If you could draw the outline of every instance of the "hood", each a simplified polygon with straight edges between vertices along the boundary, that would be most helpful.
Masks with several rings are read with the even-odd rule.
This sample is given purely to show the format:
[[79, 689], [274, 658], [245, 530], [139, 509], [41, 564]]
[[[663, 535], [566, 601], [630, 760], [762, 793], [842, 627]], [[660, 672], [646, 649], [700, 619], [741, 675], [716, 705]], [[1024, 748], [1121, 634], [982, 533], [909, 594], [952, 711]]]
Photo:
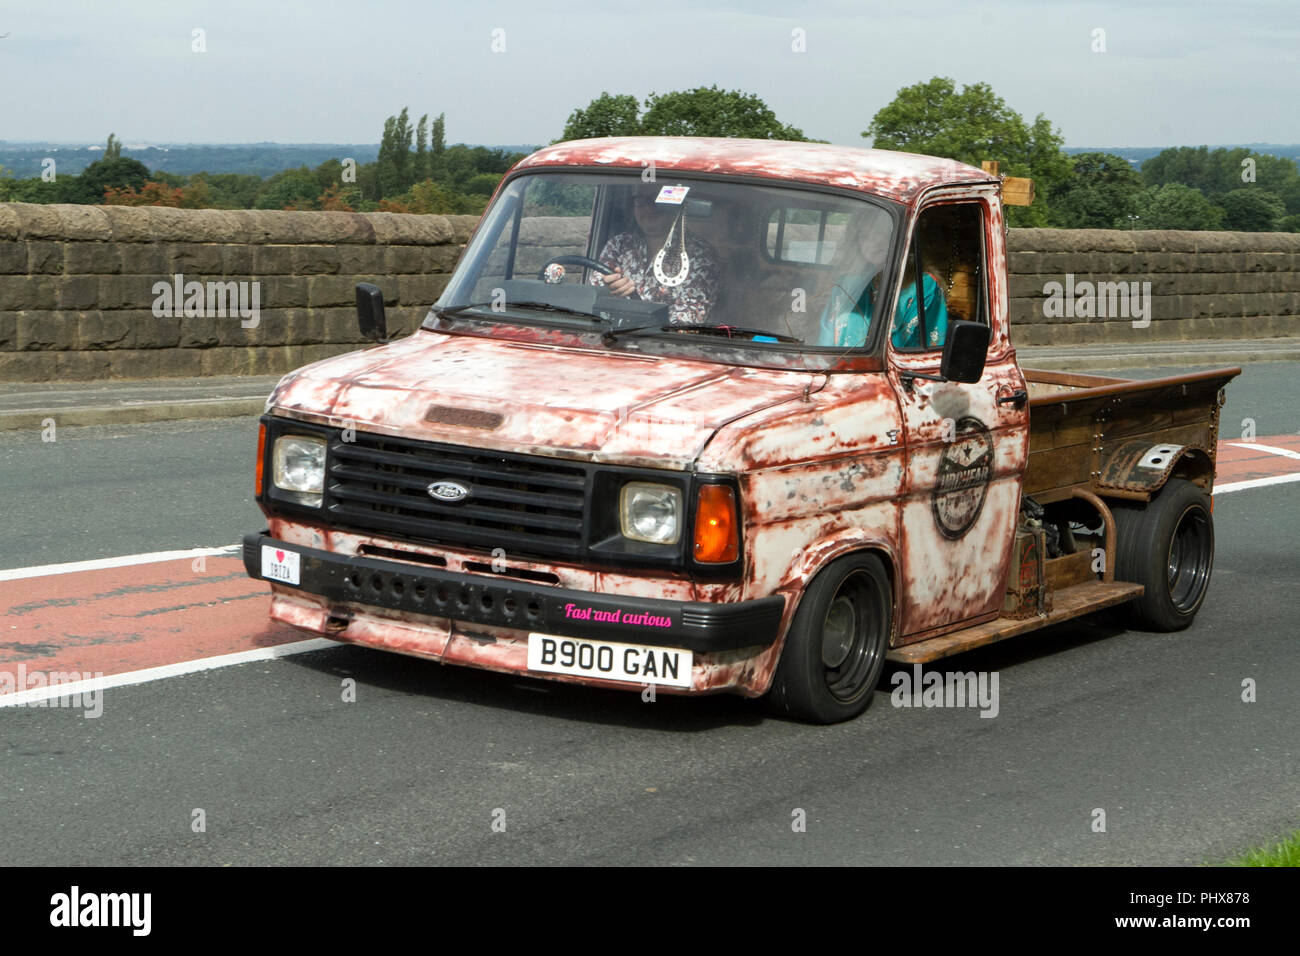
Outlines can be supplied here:
[[398, 342], [314, 363], [284, 376], [266, 403], [269, 413], [366, 431], [472, 447], [676, 470], [688, 469], [719, 427], [753, 412], [801, 397], [812, 377], [811, 373], [726, 366], [707, 362], [421, 331]]

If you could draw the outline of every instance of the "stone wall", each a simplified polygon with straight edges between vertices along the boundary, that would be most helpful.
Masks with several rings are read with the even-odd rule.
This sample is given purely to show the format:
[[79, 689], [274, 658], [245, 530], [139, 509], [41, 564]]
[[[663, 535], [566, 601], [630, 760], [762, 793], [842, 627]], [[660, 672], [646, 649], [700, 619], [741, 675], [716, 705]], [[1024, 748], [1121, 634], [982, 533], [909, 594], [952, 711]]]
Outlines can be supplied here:
[[[376, 281], [384, 290], [392, 334], [414, 330], [443, 289], [475, 222], [475, 217], [356, 213], [190, 210], [148, 207], [0, 204], [0, 381], [35, 382], [277, 373], [363, 345], [355, 320], [354, 287], [358, 281]], [[1025, 229], [1010, 233], [1011, 312], [1016, 343], [1029, 346], [1193, 340], [1215, 338], [1246, 339], [1300, 335], [1300, 235], [1181, 232]], [[239, 318], [154, 314], [155, 286], [180, 272], [186, 281], [258, 281], [260, 316], [257, 328], [244, 328]], [[1150, 324], [1136, 328], [1132, 317], [1048, 316], [1045, 285], [1066, 282], [1068, 273], [1077, 282], [1150, 282]], [[536, 259], [556, 250], [530, 249]]]
[[[1016, 229], [1009, 233], [1010, 314], [1017, 346], [1114, 344], [1222, 339], [1245, 340], [1300, 335], [1300, 233]], [[1150, 283], [1149, 326], [1130, 317], [1050, 315], [1044, 287], [1053, 282], [1065, 285], [1070, 274], [1075, 282], [1106, 283]]]
[[[0, 381], [55, 381], [281, 373], [308, 362], [355, 349], [363, 342], [356, 323], [355, 283], [374, 280], [384, 288], [390, 334], [413, 331], [443, 289], [477, 217], [468, 216], [420, 216], [373, 213], [188, 210], [154, 207], [13, 204], [0, 204]], [[178, 272], [188, 281], [259, 281], [260, 313], [256, 327], [246, 329], [238, 316], [202, 317], [154, 314], [155, 283], [172, 281]]]

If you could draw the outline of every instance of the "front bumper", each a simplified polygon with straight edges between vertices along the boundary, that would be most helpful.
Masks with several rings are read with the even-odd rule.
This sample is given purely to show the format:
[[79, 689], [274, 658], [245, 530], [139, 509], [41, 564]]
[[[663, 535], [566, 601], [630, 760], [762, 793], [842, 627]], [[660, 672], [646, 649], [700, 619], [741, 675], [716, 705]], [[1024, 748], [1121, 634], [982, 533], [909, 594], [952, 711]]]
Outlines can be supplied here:
[[317, 596], [346, 613], [347, 605], [361, 605], [400, 613], [408, 622], [415, 616], [544, 634], [689, 649], [704, 654], [748, 648], [767, 650], [778, 636], [785, 607], [784, 597], [775, 596], [735, 603], [687, 602], [604, 594], [531, 584], [518, 580], [460, 573], [373, 558], [347, 555], [280, 542], [262, 532], [244, 536], [243, 557], [247, 574], [260, 580], [262, 546], [292, 551], [300, 556], [300, 579], [297, 585], [272, 582], [279, 587]]

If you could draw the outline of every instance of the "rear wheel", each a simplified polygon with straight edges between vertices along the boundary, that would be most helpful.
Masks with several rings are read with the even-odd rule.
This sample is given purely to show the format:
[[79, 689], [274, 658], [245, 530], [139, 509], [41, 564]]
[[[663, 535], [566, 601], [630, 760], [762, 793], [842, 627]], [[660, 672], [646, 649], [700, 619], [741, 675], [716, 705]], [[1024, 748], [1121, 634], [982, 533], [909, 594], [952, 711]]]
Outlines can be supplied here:
[[1183, 479], [1171, 479], [1149, 503], [1112, 502], [1117, 534], [1116, 579], [1142, 584], [1146, 592], [1128, 605], [1129, 615], [1137, 625], [1157, 631], [1175, 631], [1189, 627], [1204, 600], [1212, 572], [1214, 548], [1213, 521], [1208, 497], [1200, 487]]
[[820, 723], [832, 723], [854, 718], [868, 706], [883, 669], [892, 623], [892, 595], [884, 565], [876, 555], [864, 554], [842, 558], [818, 574], [808, 589], [792, 623], [767, 701], [780, 713]]

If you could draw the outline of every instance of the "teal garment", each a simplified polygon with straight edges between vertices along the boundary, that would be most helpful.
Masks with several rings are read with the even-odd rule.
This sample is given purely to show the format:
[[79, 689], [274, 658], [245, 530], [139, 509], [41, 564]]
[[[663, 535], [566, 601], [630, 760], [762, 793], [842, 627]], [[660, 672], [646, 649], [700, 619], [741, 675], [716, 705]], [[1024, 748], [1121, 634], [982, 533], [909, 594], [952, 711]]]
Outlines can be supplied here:
[[854, 303], [845, 288], [852, 288], [852, 278], [844, 277], [835, 286], [820, 319], [819, 346], [860, 347], [865, 343], [873, 308], [872, 285], [869, 281]]
[[901, 291], [895, 317], [891, 340], [895, 349], [906, 350], [934, 349], [941, 348], [946, 340], [947, 322], [946, 303], [937, 283], [929, 274], [923, 274], [922, 286], [925, 303], [925, 313], [928, 342], [922, 343], [916, 305], [916, 290], [914, 281], [907, 282]]
[[[851, 280], [846, 278], [837, 283], [821, 316], [818, 346], [861, 347], [865, 343], [874, 307], [871, 282], [864, 287], [856, 302], [851, 302], [844, 288], [851, 288]], [[917, 318], [915, 282], [907, 282], [901, 292], [891, 335], [894, 349], [923, 349]], [[929, 274], [923, 274], [922, 285], [925, 302], [925, 313], [929, 342], [923, 347], [931, 349], [941, 348], [946, 340], [947, 324], [946, 303], [937, 283]]]

